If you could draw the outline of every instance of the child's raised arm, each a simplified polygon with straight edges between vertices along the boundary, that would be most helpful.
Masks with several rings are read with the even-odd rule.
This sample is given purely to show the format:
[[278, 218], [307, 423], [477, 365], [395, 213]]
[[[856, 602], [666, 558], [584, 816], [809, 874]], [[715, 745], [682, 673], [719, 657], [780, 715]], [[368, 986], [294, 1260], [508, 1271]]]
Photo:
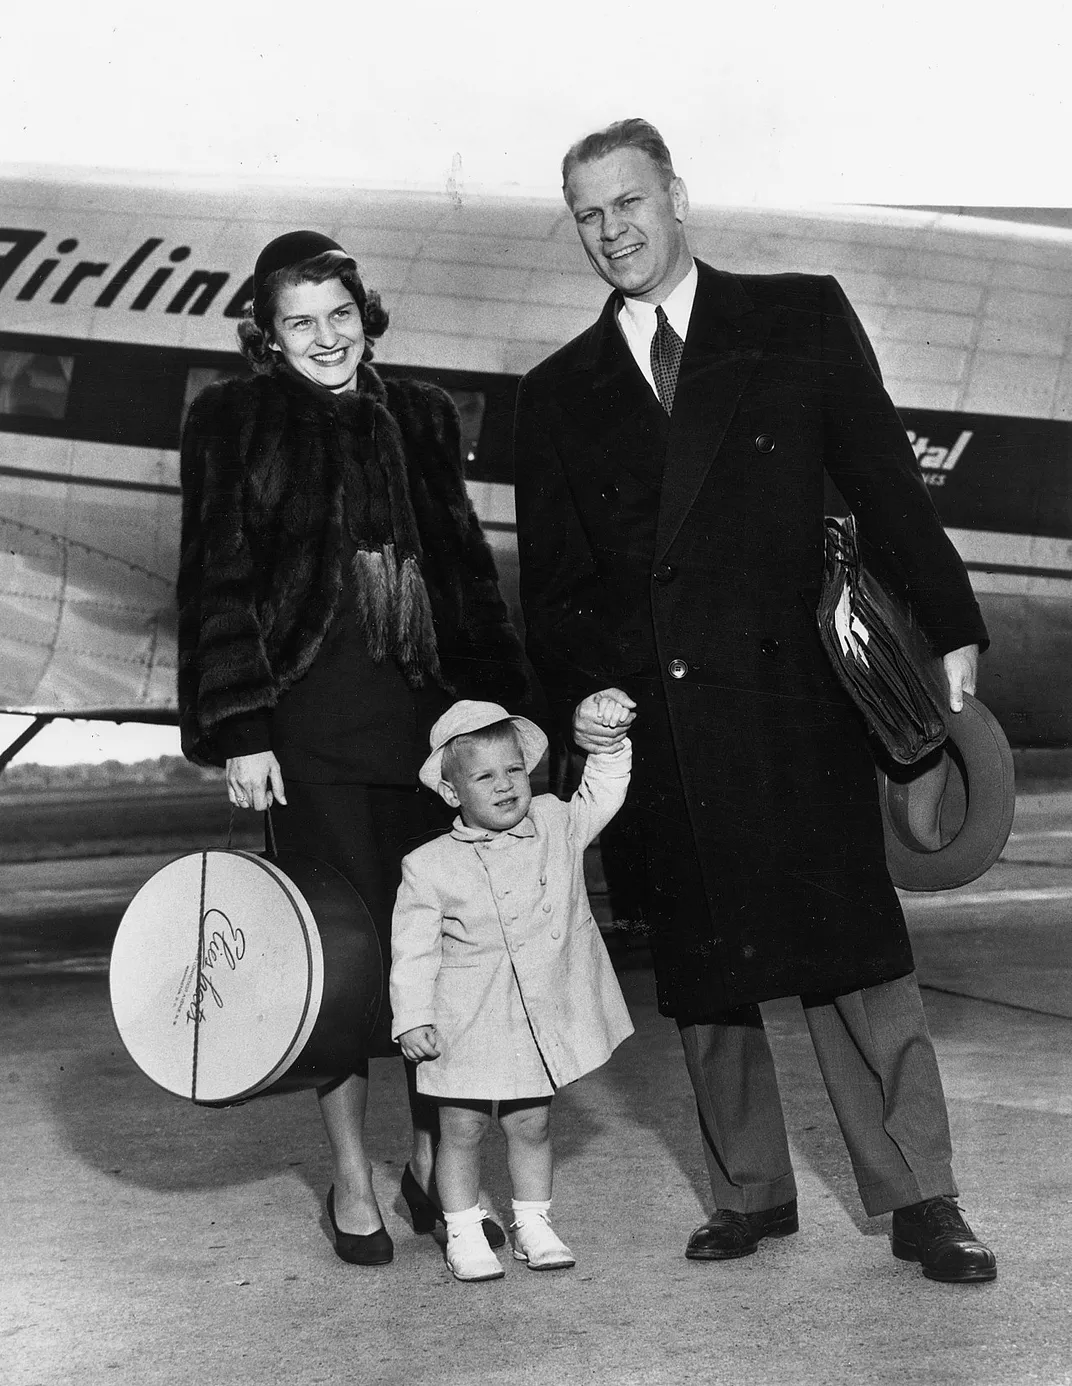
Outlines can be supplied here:
[[628, 737], [623, 736], [619, 743], [612, 749], [587, 754], [580, 785], [570, 800], [569, 813], [571, 837], [585, 846], [589, 845], [617, 812], [625, 801], [631, 772], [632, 748]]

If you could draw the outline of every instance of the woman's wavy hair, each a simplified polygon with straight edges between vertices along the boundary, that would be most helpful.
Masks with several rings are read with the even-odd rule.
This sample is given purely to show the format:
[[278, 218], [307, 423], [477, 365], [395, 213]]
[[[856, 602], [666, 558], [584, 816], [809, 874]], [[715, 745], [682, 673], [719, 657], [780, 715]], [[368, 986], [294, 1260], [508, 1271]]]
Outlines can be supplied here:
[[274, 338], [273, 326], [280, 293], [284, 287], [306, 283], [319, 284], [336, 278], [347, 288], [359, 309], [365, 341], [362, 361], [367, 362], [373, 359], [372, 342], [383, 336], [389, 324], [389, 313], [383, 306], [378, 292], [365, 289], [353, 259], [339, 251], [330, 250], [278, 270], [267, 276], [253, 300], [251, 314], [238, 324], [237, 331], [240, 351], [256, 372], [267, 373], [277, 368], [280, 354], [270, 348]]

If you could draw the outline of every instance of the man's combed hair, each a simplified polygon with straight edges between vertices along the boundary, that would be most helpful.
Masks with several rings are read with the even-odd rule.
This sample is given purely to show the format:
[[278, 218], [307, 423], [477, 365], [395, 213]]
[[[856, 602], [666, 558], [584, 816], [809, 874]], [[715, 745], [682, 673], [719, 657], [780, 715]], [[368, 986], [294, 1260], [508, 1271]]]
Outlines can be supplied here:
[[660, 170], [666, 187], [676, 177], [669, 150], [659, 131], [650, 123], [640, 118], [635, 117], [614, 122], [603, 129], [589, 134], [570, 147], [562, 162], [563, 190], [565, 194], [571, 173], [577, 165], [593, 161], [623, 148], [636, 148], [647, 154]]

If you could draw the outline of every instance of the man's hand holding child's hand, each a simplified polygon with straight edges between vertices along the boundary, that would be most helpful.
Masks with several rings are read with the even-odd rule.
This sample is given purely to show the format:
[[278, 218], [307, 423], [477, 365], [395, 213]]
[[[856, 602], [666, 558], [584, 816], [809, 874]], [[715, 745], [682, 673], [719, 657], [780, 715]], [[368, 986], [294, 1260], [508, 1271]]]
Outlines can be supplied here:
[[620, 745], [626, 734], [627, 729], [635, 719], [636, 702], [620, 689], [610, 688], [590, 695], [577, 705], [573, 719], [574, 738], [579, 748], [586, 753], [609, 751]]
[[439, 1057], [440, 1051], [437, 1045], [436, 1027], [432, 1024], [413, 1028], [402, 1033], [398, 1039], [404, 1057], [415, 1063]]

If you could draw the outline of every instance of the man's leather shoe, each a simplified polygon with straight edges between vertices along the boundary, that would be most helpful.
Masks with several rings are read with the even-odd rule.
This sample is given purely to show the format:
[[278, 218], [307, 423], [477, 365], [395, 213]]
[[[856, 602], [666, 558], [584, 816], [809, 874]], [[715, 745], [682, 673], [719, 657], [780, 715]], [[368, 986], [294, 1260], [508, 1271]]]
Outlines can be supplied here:
[[956, 1283], [993, 1281], [997, 1275], [995, 1254], [976, 1238], [953, 1197], [940, 1196], [893, 1211], [891, 1244], [894, 1257], [904, 1260], [921, 1262], [923, 1276], [933, 1280]]
[[711, 1260], [733, 1259], [754, 1253], [760, 1240], [766, 1237], [782, 1237], [798, 1231], [797, 1203], [795, 1199], [776, 1207], [758, 1212], [746, 1214], [730, 1210], [718, 1210], [690, 1236], [685, 1254], [688, 1259]]

